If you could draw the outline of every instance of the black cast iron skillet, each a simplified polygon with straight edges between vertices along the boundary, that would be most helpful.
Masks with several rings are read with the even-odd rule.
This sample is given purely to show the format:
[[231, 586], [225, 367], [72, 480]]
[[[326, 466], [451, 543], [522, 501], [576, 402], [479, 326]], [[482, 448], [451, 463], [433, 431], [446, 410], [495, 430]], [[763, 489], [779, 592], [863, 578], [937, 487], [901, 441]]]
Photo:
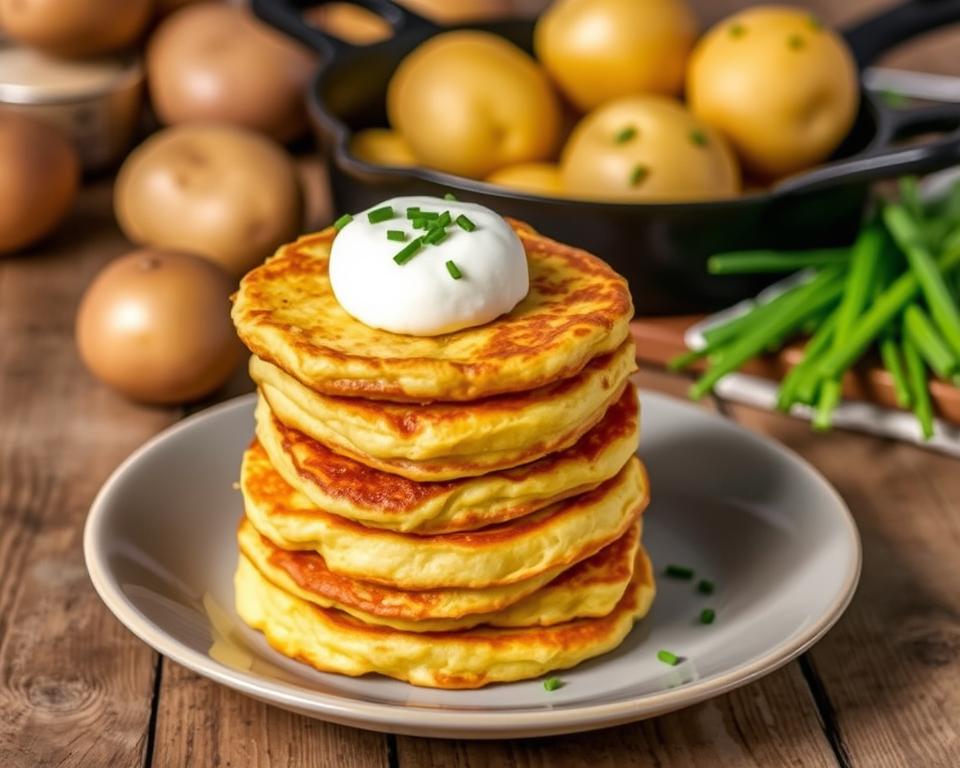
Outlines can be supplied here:
[[[706, 274], [705, 257], [719, 251], [762, 247], [792, 249], [849, 243], [861, 220], [870, 182], [905, 174], [924, 173], [960, 163], [960, 103], [904, 110], [891, 109], [862, 87], [860, 112], [849, 135], [828, 164], [784, 180], [771, 189], [724, 201], [685, 203], [606, 203], [539, 197], [424, 168], [394, 168], [369, 164], [349, 155], [348, 146], [352, 133], [362, 128], [386, 125], [385, 98], [389, 78], [402, 58], [424, 40], [443, 29], [385, 0], [353, 0], [384, 18], [394, 30], [394, 37], [368, 47], [351, 46], [305, 23], [301, 8], [319, 4], [310, 0], [253, 0], [253, 9], [262, 19], [318, 51], [324, 62], [308, 94], [309, 113], [321, 144], [328, 156], [334, 202], [339, 212], [360, 210], [390, 196], [455, 193], [459, 199], [482, 203], [501, 213], [523, 219], [550, 237], [586, 248], [605, 259], [630, 280], [637, 312], [642, 314], [711, 309], [742, 298], [764, 285], [754, 277], [717, 277]], [[916, 0], [892, 8], [844, 32], [861, 70], [886, 50], [920, 33], [960, 20], [960, 0]], [[467, 25], [504, 36], [526, 50], [531, 50], [534, 20], [523, 19]], [[894, 146], [901, 139], [933, 132], [945, 134], [920, 144]]]

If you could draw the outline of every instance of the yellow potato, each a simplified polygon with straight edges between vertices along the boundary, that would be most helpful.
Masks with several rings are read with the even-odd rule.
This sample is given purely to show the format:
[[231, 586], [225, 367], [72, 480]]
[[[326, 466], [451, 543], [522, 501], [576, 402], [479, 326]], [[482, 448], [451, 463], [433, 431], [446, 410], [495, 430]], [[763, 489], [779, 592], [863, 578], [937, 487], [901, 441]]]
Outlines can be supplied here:
[[22, 44], [39, 49], [50, 55], [73, 58], [97, 56], [131, 47], [138, 41], [149, 22], [153, 11], [153, 0], [0, 0], [0, 12], [4, 35]]
[[675, 201], [726, 198], [737, 194], [740, 187], [739, 170], [734, 155], [721, 135], [709, 126], [695, 119], [679, 102], [662, 96], [648, 95], [622, 98], [599, 108], [585, 117], [575, 129], [563, 151], [561, 162], [563, 182], [569, 196], [605, 200], [634, 201]]
[[696, 19], [684, 0], [558, 0], [540, 18], [535, 29], [535, 49], [538, 57], [570, 101], [584, 112], [616, 98], [646, 92], [677, 95], [682, 87], [687, 56], [694, 43], [697, 31]]
[[564, 187], [559, 166], [553, 163], [535, 162], [516, 164], [500, 169], [492, 174], [487, 178], [488, 182], [517, 190], [534, 194], [550, 196], [564, 196]]
[[849, 131], [857, 113], [859, 95], [855, 62], [843, 40], [804, 10], [771, 6], [748, 9], [716, 25], [701, 41], [693, 52], [687, 77], [687, 96], [690, 109], [701, 119], [715, 126], [729, 138], [746, 168], [761, 178], [774, 179], [815, 165], [829, 156]]
[[417, 165], [418, 161], [406, 140], [397, 132], [389, 129], [373, 128], [360, 131], [352, 139], [350, 145], [350, 153], [359, 159], [372, 164], [395, 166], [408, 166]]
[[77, 314], [76, 339], [81, 358], [89, 370], [103, 382], [136, 401], [161, 404], [186, 402], [201, 397], [221, 386], [243, 359], [243, 352], [227, 316], [228, 298], [236, 283], [227, 273], [205, 259], [183, 252], [141, 248], [113, 261], [96, 277], [84, 294]]
[[122, 230], [134, 242], [159, 248], [189, 251], [211, 259], [237, 278], [269, 256], [278, 246], [295, 238], [300, 228], [302, 216], [301, 188], [294, 163], [279, 144], [253, 131], [229, 125], [196, 123], [172, 127], [155, 133], [130, 154], [119, 171], [114, 190], [115, 213]]
[[545, 74], [530, 56], [503, 38], [479, 31], [455, 31], [438, 35], [425, 42], [404, 59], [388, 85], [387, 106], [391, 125], [405, 136], [416, 156], [427, 166], [468, 177], [481, 178], [506, 165], [549, 158], [557, 145], [560, 127], [560, 104]]
[[80, 182], [80, 162], [75, 148], [60, 131], [47, 124], [10, 111], [0, 111], [0, 198], [3, 202], [0, 212], [0, 255], [28, 246], [47, 235], [58, 226], [73, 206]]

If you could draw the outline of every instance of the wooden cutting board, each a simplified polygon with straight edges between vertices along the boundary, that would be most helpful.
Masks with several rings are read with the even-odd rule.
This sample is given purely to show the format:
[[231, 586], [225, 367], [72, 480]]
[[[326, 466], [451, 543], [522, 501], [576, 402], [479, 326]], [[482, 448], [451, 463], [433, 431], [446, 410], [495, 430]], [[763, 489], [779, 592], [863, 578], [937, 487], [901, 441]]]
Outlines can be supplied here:
[[[664, 317], [638, 317], [630, 326], [637, 345], [637, 357], [639, 361], [663, 367], [674, 356], [687, 350], [683, 338], [687, 328], [703, 320], [702, 314]], [[898, 410], [891, 376], [876, 361], [867, 359], [846, 375], [843, 381], [843, 394], [847, 399], [871, 402]], [[752, 360], [740, 370], [745, 373], [777, 381], [802, 358], [802, 344], [794, 343], [777, 353]], [[930, 393], [938, 416], [950, 423], [960, 425], [960, 388], [933, 378], [930, 383]], [[693, 372], [703, 370], [705, 365], [702, 361], [692, 367]]]

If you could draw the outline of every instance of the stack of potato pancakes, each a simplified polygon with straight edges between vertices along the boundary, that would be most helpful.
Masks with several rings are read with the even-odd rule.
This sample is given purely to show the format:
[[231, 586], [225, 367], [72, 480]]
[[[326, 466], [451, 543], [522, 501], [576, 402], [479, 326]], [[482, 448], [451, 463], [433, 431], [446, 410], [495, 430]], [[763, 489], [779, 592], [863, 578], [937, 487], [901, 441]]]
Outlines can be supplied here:
[[638, 396], [628, 378], [636, 367], [628, 327], [633, 308], [625, 281], [598, 258], [543, 237], [525, 225], [511, 222], [527, 253], [530, 293], [513, 311], [485, 325], [430, 338], [399, 335], [366, 326], [343, 311], [331, 289], [327, 271], [334, 229], [299, 239], [243, 278], [232, 312], [240, 337], [253, 353], [250, 371], [259, 389], [255, 439], [245, 453], [240, 476], [246, 514], [239, 528], [240, 559], [235, 583], [238, 614], [280, 652], [324, 670], [353, 675], [376, 672], [424, 686], [459, 689], [535, 677], [614, 649], [648, 610], [655, 592], [651, 566], [641, 545], [641, 513], [649, 500], [645, 471], [635, 455], [639, 434]]

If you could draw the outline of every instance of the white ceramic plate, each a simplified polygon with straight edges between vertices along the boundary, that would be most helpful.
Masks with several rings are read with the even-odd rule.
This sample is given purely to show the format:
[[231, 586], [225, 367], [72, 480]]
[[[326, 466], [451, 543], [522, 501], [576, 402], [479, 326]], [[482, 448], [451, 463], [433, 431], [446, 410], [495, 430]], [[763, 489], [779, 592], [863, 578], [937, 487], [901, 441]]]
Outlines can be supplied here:
[[[260, 635], [244, 626], [233, 611], [232, 576], [236, 561], [235, 530], [243, 507], [235, 486], [241, 454], [252, 432], [253, 396], [243, 397], [188, 418], [144, 445], [117, 469], [96, 498], [87, 520], [84, 542], [86, 562], [95, 587], [111, 611], [137, 636], [163, 654], [198, 673], [264, 701], [317, 718], [360, 727], [414, 735], [490, 738], [542, 735], [587, 730], [641, 719], [683, 707], [752, 681], [786, 663], [819, 639], [840, 616], [855, 591], [860, 565], [860, 544], [854, 524], [841, 498], [811, 467], [783, 448], [690, 405], [653, 393], [643, 393], [642, 455], [648, 465], [654, 498], [645, 515], [644, 541], [659, 572], [668, 562], [688, 565], [717, 585], [710, 597], [697, 594], [693, 583], [661, 578], [654, 608], [617, 651], [557, 674], [566, 684], [560, 690], [545, 692], [541, 680], [493, 686], [477, 691], [441, 691], [418, 688], [379, 676], [353, 678], [321, 673], [272, 652]], [[663, 648], [685, 658], [677, 667], [665, 666], [655, 656]], [[704, 606], [716, 609], [716, 623], [706, 626], [697, 621]], [[217, 637], [219, 650], [211, 656], [210, 647]]]

